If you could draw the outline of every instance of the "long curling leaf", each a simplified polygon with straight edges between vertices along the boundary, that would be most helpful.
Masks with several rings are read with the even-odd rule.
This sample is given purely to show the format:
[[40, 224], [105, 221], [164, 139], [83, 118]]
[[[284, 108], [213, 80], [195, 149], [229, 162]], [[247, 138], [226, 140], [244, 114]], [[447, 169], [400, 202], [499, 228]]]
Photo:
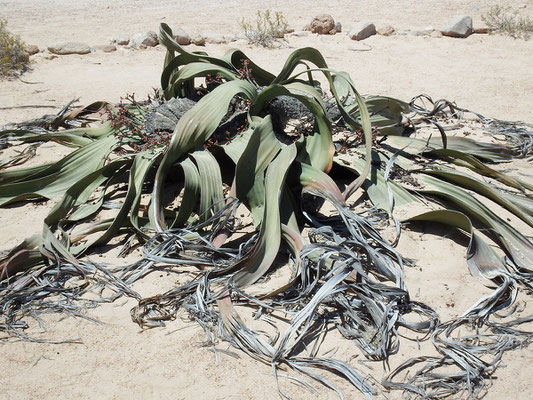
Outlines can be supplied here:
[[100, 168], [104, 163], [108, 155], [118, 144], [118, 140], [114, 135], [109, 135], [91, 143], [69, 154], [61, 160], [45, 169], [39, 170], [34, 174], [25, 177], [24, 181], [19, 181], [0, 186], [0, 205], [5, 205], [13, 202], [31, 198], [53, 198], [61, 195], [73, 184], [84, 177], [87, 174]]
[[423, 213], [403, 221], [406, 223], [416, 221], [420, 221], [435, 222], [452, 226], [460, 229], [466, 232], [470, 235], [470, 240], [467, 252], [467, 262], [472, 275], [477, 276], [482, 276], [487, 279], [492, 279], [502, 275], [507, 271], [505, 264], [492, 248], [483, 240], [466, 215], [460, 212], [452, 210], [446, 210], [442, 209]]
[[281, 150], [277, 157], [273, 160], [266, 172], [265, 181], [265, 203], [264, 214], [261, 225], [257, 242], [249, 258], [245, 259], [245, 263], [241, 269], [234, 274], [233, 281], [235, 285], [241, 287], [249, 285], [258, 280], [271, 266], [278, 252], [281, 238], [281, 229], [279, 205], [281, 190], [287, 174], [290, 165], [294, 160], [296, 156], [296, 146], [290, 145]]
[[195, 151], [190, 155], [195, 161], [198, 167], [199, 177], [202, 183], [200, 189], [200, 199], [199, 210], [200, 220], [203, 221], [208, 220], [210, 216], [223, 208], [224, 204], [224, 196], [222, 192], [222, 181], [220, 169], [217, 161], [209, 151]]
[[242, 201], [247, 201], [249, 205], [253, 215], [255, 226], [259, 225], [262, 219], [263, 215], [265, 196], [265, 172], [268, 166], [281, 149], [281, 144], [275, 136], [272, 124], [271, 117], [267, 116], [256, 127], [253, 131], [243, 152], [237, 163], [235, 173], [235, 182], [236, 196]]
[[160, 196], [166, 175], [173, 163], [189, 151], [202, 144], [208, 139], [218, 126], [226, 113], [231, 99], [238, 94], [243, 94], [245, 98], [255, 100], [257, 93], [255, 86], [247, 81], [235, 80], [215, 88], [212, 92], [205, 96], [190, 110], [186, 112], [178, 122], [167, 150], [161, 162], [157, 171], [152, 194], [152, 218], [158, 231], [163, 231], [166, 227], [163, 217]]
[[454, 185], [428, 175], [419, 177], [429, 188], [418, 191], [427, 194], [432, 194], [444, 198], [448, 201], [460, 207], [464, 212], [473, 217], [492, 229], [517, 266], [528, 271], [533, 271], [533, 268], [530, 263], [533, 258], [533, 244], [523, 235], [508, 223], [499, 217], [486, 206], [466, 191]]

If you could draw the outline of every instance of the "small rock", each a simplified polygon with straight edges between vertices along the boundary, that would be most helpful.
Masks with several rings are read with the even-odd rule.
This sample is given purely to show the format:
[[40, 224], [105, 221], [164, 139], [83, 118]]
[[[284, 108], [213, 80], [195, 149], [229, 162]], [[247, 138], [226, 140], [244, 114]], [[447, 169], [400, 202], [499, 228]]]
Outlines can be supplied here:
[[27, 53], [31, 56], [36, 54], [39, 53], [40, 50], [39, 50], [38, 46], [34, 45], [27, 45], [25, 49]]
[[127, 36], [116, 36], [112, 41], [112, 43], [114, 43], [118, 45], [125, 46], [129, 44], [130, 40], [131, 39]]
[[383, 36], [390, 36], [394, 34], [395, 33], [395, 29], [390, 25], [381, 25], [377, 27], [376, 28], [376, 33]]
[[489, 29], [488, 27], [478, 27], [473, 29], [473, 33], [478, 34], [488, 34], [490, 30]]
[[335, 24], [334, 20], [332, 16], [328, 14], [322, 14], [315, 16], [311, 22], [310, 26], [310, 30], [312, 33], [325, 34], [329, 34], [331, 30], [335, 29]]
[[409, 30], [408, 33], [410, 36], [423, 36], [425, 35], [424, 31], [418, 30]]
[[436, 38], [441, 38], [443, 36], [441, 32], [436, 30], [430, 33], [430, 35], [431, 37]]
[[335, 30], [338, 32], [342, 32], [342, 24], [340, 22], [336, 22], [335, 25]]
[[333, 29], [330, 31], [329, 30], [329, 35], [335, 35], [337, 32], [335, 28]]
[[178, 44], [183, 45], [187, 45], [191, 43], [191, 39], [188, 33], [186, 32], [182, 29], [178, 27], [178, 28], [173, 29], [174, 37]]
[[205, 44], [206, 42], [204, 37], [199, 35], [196, 35], [191, 37], [191, 43], [197, 46], [205, 46]]
[[227, 43], [227, 40], [225, 36], [221, 34], [209, 34], [205, 36], [205, 43], [212, 44], [222, 44]]
[[149, 47], [155, 47], [159, 43], [158, 38], [156, 33], [152, 31], [142, 32], [134, 34], [130, 42], [130, 47], [134, 48], [138, 48], [142, 45]]
[[365, 21], [361, 22], [357, 22], [352, 25], [348, 35], [352, 40], [363, 40], [371, 36], [376, 34], [375, 24]]
[[91, 52], [90, 48], [87, 44], [76, 42], [64, 42], [60, 43], [56, 43], [48, 46], [48, 50], [52, 53], [59, 55], [80, 54], [87, 54]]
[[447, 26], [441, 29], [441, 33], [445, 36], [460, 38], [466, 38], [471, 34], [473, 30], [472, 21], [471, 17], [467, 16], [455, 16], [448, 24]]
[[104, 51], [102, 52], [108, 53], [113, 52], [117, 50], [116, 46], [111, 44], [112, 45], [97, 45], [93, 47], [95, 50]]

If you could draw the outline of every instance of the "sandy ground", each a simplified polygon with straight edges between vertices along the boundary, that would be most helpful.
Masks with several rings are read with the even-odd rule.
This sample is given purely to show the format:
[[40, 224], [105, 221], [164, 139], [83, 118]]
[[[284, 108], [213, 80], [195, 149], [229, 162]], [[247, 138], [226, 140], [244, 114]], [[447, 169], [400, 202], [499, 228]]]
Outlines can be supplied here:
[[[237, 352], [237, 359], [220, 353], [219, 358], [202, 346], [203, 334], [196, 325], [178, 319], [164, 328], [140, 332], [128, 314], [134, 302], [123, 300], [89, 312], [102, 324], [78, 319], [49, 316], [47, 337], [55, 339], [79, 339], [83, 343], [57, 345], [10, 341], [0, 341], [0, 385], [5, 399], [50, 399], [65, 398], [120, 399], [132, 398], [279, 399], [270, 369]], [[204, 50], [219, 56], [236, 44], [255, 62], [275, 73], [280, 70], [287, 55], [297, 47], [312, 46], [322, 51], [330, 67], [349, 72], [361, 93], [389, 95], [407, 100], [420, 93], [456, 101], [460, 106], [474, 110], [488, 117], [533, 123], [533, 43], [500, 36], [474, 35], [465, 40], [411, 36], [372, 37], [364, 41], [371, 51], [360, 51], [361, 45], [348, 39], [344, 33], [333, 36], [291, 38], [278, 49], [266, 50], [240, 42], [227, 45], [207, 45]], [[0, 0], [0, 17], [7, 18], [10, 30], [20, 35], [24, 41], [42, 48], [55, 41], [76, 40], [92, 45], [107, 44], [113, 36], [157, 29], [160, 22], [181, 27], [191, 34], [214, 33], [239, 33], [240, 17], [252, 20], [257, 9], [265, 7], [265, 3], [254, 0], [244, 2], [207, 0], [194, 2], [162, 0], [71, 1], [61, 0]], [[133, 92], [142, 97], [157, 85], [165, 50], [159, 46], [153, 49], [135, 50], [123, 48], [108, 54], [97, 52], [83, 56], [73, 55], [49, 59], [46, 53], [33, 57], [32, 70], [21, 77], [25, 80], [0, 81], [0, 125], [55, 112], [70, 99], [79, 98], [82, 105], [97, 100], [119, 101], [120, 96]], [[465, 242], [455, 237], [440, 238], [438, 230], [404, 233], [399, 246], [401, 254], [418, 260], [418, 267], [407, 272], [408, 285], [412, 293], [435, 308], [444, 318], [459, 315], [487, 289], [470, 277], [464, 258]], [[396, 1], [392, 0], [340, 1], [268, 1], [269, 9], [282, 11], [293, 29], [299, 30], [317, 14], [327, 11], [347, 29], [352, 21], [363, 20], [392, 25], [399, 30], [441, 27], [456, 13], [472, 15], [476, 26], [481, 25], [481, 15], [499, 1]], [[525, 399], [533, 389], [528, 368], [533, 361], [530, 349], [505, 354], [503, 367], [497, 374], [487, 399]], [[18, 205], [0, 211], [2, 248], [6, 250], [40, 229], [40, 222], [54, 201], [35, 204]], [[325, 350], [337, 348], [337, 358], [355, 363], [362, 372], [379, 380], [383, 377], [383, 365], [363, 363], [354, 346], [332, 335], [324, 344]], [[180, 276], [162, 271], [144, 280], [134, 288], [144, 295], [160, 293], [173, 285]], [[314, 396], [286, 380], [281, 380], [283, 387], [293, 398], [302, 399]], [[403, 341], [399, 357], [391, 366], [418, 352], [416, 343]], [[533, 1], [507, 1], [526, 15], [533, 16]], [[44, 159], [59, 157], [55, 147], [41, 146], [38, 156]], [[333, 377], [348, 398], [364, 398], [345, 383]], [[323, 389], [319, 398], [336, 398], [335, 393]], [[51, 108], [11, 108], [24, 105], [39, 105]], [[529, 165], [524, 162], [520, 166], [527, 172]]]

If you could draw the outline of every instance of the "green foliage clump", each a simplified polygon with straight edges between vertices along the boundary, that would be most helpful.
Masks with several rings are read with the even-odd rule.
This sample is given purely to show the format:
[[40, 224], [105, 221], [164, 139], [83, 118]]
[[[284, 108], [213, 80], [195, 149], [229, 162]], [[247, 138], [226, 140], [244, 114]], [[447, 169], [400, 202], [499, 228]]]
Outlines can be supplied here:
[[497, 5], [492, 7], [487, 14], [482, 16], [482, 20], [486, 23], [488, 28], [491, 33], [498, 33], [507, 35], [516, 38], [521, 38], [525, 40], [528, 40], [533, 32], [533, 21], [528, 17], [519, 16], [517, 11], [512, 11], [510, 7], [505, 7]]
[[29, 55], [26, 51], [24, 42], [17, 36], [12, 34], [6, 29], [7, 21], [3, 19], [0, 19], [0, 76], [13, 76], [26, 69], [29, 63]]
[[255, 26], [249, 23], [242, 17], [241, 24], [241, 28], [243, 29], [244, 33], [250, 44], [257, 44], [266, 47], [273, 47], [273, 46], [277, 39], [283, 38], [284, 34], [288, 32], [288, 24], [284, 16], [280, 11], [272, 12], [268, 9], [263, 12], [259, 10], [257, 12], [257, 16]]

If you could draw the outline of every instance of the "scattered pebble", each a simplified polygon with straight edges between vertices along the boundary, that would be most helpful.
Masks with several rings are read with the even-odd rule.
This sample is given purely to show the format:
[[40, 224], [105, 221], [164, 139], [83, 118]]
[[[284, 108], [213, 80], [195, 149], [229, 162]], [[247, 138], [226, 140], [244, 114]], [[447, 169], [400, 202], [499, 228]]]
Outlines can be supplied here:
[[335, 22], [332, 16], [328, 14], [321, 14], [314, 17], [310, 24], [310, 30], [312, 33], [325, 34], [331, 34], [331, 30], [335, 30]]
[[27, 53], [31, 56], [36, 54], [39, 53], [40, 50], [39, 50], [38, 46], [34, 45], [27, 45], [25, 49]]
[[447, 25], [442, 29], [441, 28], [441, 33], [445, 36], [453, 37], [458, 38], [465, 38], [469, 36], [473, 31], [473, 25], [471, 17], [462, 15], [458, 15], [451, 19]]
[[117, 48], [115, 45], [109, 44], [111, 45], [99, 45], [93, 46], [94, 49], [98, 51], [102, 51], [106, 53], [108, 53], [113, 52], [117, 50]]
[[199, 35], [196, 35], [191, 37], [191, 43], [197, 46], [205, 46], [205, 44], [206, 42], [204, 37]]
[[183, 45], [187, 45], [191, 43], [191, 38], [189, 34], [182, 29], [178, 27], [179, 28], [173, 28], [174, 38], [177, 42], [178, 44]]
[[371, 36], [376, 34], [375, 24], [367, 21], [362, 21], [353, 23], [348, 34], [350, 39], [360, 41], [358, 40], [363, 40]]
[[382, 36], [390, 36], [394, 34], [395, 33], [395, 29], [390, 25], [386, 24], [388, 25], [381, 25], [377, 27], [376, 28], [376, 33]]
[[156, 33], [152, 31], [142, 32], [134, 34], [131, 39], [130, 43], [130, 47], [137, 48], [143, 45], [147, 47], [155, 47], [159, 42], [158, 37]]
[[55, 43], [48, 46], [48, 49], [51, 53], [59, 55], [82, 54], [87, 54], [91, 52], [91, 48], [87, 44], [78, 42], [63, 42], [59, 43]]
[[116, 36], [111, 42], [121, 46], [126, 46], [129, 44], [130, 40], [131, 39], [127, 36]]

